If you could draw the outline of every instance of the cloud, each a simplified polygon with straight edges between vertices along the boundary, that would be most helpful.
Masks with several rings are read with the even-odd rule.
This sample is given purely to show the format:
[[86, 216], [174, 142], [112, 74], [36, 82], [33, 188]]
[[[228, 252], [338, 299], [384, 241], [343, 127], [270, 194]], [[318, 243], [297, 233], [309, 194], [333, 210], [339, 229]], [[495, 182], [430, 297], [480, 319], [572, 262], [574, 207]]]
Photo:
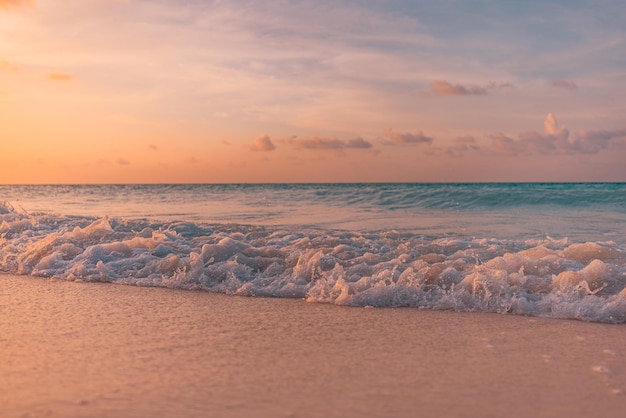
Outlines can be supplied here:
[[52, 73], [47, 75], [47, 79], [51, 81], [56, 81], [61, 82], [70, 81], [74, 79], [73, 75], [65, 73]]
[[558, 125], [556, 118], [553, 113], [549, 113], [544, 120], [544, 127], [546, 134], [564, 138], [568, 138], [569, 132], [564, 125]]
[[436, 95], [484, 95], [488, 94], [490, 90], [508, 88], [514, 88], [513, 84], [506, 82], [489, 82], [488, 84], [481, 86], [466, 86], [459, 84], [453, 84], [447, 81], [441, 80], [435, 80], [430, 82], [430, 90], [421, 92], [421, 94], [428, 96], [433, 94]]
[[158, 146], [157, 146], [153, 144], [149, 144], [148, 147], [150, 149], [154, 151], [158, 151], [159, 150]]
[[489, 150], [497, 154], [514, 156], [521, 155], [550, 155], [595, 154], [603, 150], [622, 145], [626, 145], [626, 130], [583, 130], [573, 134], [563, 125], [559, 125], [554, 115], [549, 112], [544, 121], [544, 133], [533, 131], [524, 132], [513, 138], [501, 133], [488, 135], [492, 142]]
[[131, 164], [130, 161], [127, 160], [122, 158], [120, 158], [116, 160], [116, 163], [119, 165], [129, 165]]
[[253, 151], [262, 152], [272, 151], [275, 150], [275, 146], [272, 142], [269, 136], [265, 135], [255, 139], [249, 146], [249, 149]]
[[0, 0], [0, 9], [7, 9], [11, 7], [13, 7], [30, 6], [34, 4], [34, 0]]
[[413, 133], [405, 133], [395, 132], [391, 129], [387, 129], [385, 132], [385, 136], [389, 139], [383, 143], [386, 145], [416, 145], [425, 144], [429, 145], [433, 143], [434, 139], [433, 137], [429, 137], [425, 135], [420, 131]]
[[626, 130], [582, 130], [577, 133], [577, 137], [582, 141], [589, 141], [593, 142], [602, 141], [607, 141], [619, 138], [626, 138]]
[[527, 133], [525, 138], [516, 139], [508, 136], [502, 133], [495, 133], [488, 136], [492, 142], [491, 147], [487, 150], [499, 155], [507, 155], [511, 156], [541, 154], [551, 153], [555, 149], [550, 142], [544, 140], [538, 133], [536, 137], [530, 137]]
[[288, 144], [297, 149], [335, 149], [335, 150], [344, 148], [345, 144], [344, 142], [338, 139], [333, 137], [329, 138], [315, 137], [310, 137], [306, 139], [302, 139], [294, 137], [287, 140]]
[[483, 95], [487, 94], [487, 88], [478, 86], [472, 86], [468, 87], [458, 84], [454, 85], [449, 82], [440, 80], [435, 80], [431, 82], [430, 87], [431, 92], [440, 95]]
[[554, 87], [560, 88], [568, 90], [574, 90], [578, 88], [577, 84], [571, 81], [565, 80], [555, 80], [550, 84]]
[[618, 145], [626, 145], [626, 129], [621, 130], [581, 130], [576, 133], [576, 144], [578, 147], [579, 152], [588, 153], [596, 153], [604, 149]]
[[463, 156], [466, 152], [475, 151], [479, 151], [480, 147], [475, 143], [477, 143], [476, 139], [472, 136], [465, 136], [456, 138], [452, 146], [448, 147], [444, 150], [447, 155], [454, 157], [459, 157]]
[[515, 87], [512, 83], [506, 82], [495, 82], [491, 81], [493, 82], [489, 82], [485, 88], [488, 89], [498, 89], [511, 88], [515, 88]]
[[358, 137], [347, 141], [347, 142], [345, 146], [347, 148], [368, 149], [373, 147], [371, 143], [360, 137]]
[[332, 150], [355, 149], [368, 149], [374, 147], [371, 143], [364, 139], [359, 137], [346, 141], [332, 137], [328, 138], [314, 136], [304, 139], [293, 137], [286, 140], [286, 143], [296, 149], [321, 150]]

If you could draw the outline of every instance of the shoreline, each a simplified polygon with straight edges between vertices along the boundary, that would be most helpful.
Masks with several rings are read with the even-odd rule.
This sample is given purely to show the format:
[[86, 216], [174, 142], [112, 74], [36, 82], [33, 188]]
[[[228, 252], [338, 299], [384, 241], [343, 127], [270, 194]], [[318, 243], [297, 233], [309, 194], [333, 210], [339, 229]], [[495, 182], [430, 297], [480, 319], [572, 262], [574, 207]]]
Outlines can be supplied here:
[[229, 296], [204, 292], [95, 283], [82, 283], [0, 274], [0, 376], [0, 403], [6, 417], [132, 417], [136, 416], [227, 417], [346, 417], [411, 416], [486, 417], [622, 416], [626, 403], [626, 326], [511, 315], [424, 310], [411, 308], [360, 308], [308, 303], [302, 300]]

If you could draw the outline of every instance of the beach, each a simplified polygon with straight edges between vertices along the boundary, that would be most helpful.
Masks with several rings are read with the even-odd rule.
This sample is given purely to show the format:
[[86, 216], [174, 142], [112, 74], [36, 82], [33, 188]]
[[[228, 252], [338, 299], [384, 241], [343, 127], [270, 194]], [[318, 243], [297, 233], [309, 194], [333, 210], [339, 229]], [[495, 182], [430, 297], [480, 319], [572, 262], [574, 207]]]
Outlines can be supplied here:
[[52, 280], [3, 274], [0, 278], [0, 401], [3, 417], [348, 417], [414, 416], [489, 417], [622, 416], [626, 403], [626, 330], [625, 326], [510, 315], [423, 310], [411, 308], [360, 308], [311, 303], [296, 299], [238, 297], [195, 291]]

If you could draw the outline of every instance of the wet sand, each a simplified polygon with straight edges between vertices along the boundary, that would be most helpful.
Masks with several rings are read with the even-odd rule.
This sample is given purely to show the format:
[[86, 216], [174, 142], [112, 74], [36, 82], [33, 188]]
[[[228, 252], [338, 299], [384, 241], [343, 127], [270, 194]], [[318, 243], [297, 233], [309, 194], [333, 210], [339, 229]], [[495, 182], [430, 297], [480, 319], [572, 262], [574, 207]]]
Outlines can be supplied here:
[[295, 300], [235, 297], [199, 292], [90, 283], [78, 283], [2, 275], [0, 279], [0, 413], [3, 418], [24, 417], [502, 417], [586, 417], [591, 416], [622, 417], [626, 406], [626, 326], [493, 314], [442, 312], [413, 309], [377, 309], [338, 307]]

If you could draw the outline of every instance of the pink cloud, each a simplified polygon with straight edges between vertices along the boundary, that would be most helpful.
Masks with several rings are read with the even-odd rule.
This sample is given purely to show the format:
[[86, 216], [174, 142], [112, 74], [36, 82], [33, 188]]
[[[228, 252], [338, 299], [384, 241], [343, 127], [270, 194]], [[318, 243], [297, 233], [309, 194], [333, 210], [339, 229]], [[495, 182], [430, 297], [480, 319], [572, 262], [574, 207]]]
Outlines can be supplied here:
[[429, 95], [484, 95], [488, 94], [490, 90], [498, 89], [511, 88], [515, 87], [511, 83], [505, 82], [489, 82], [488, 84], [481, 86], [473, 85], [475, 86], [466, 86], [459, 84], [453, 84], [447, 81], [441, 80], [433, 80], [430, 85], [430, 90], [421, 92], [421, 94], [428, 96]]
[[365, 149], [372, 148], [372, 144], [366, 140], [359, 137], [346, 141], [332, 137], [328, 138], [313, 136], [305, 139], [301, 139], [296, 137], [291, 138], [285, 141], [294, 148], [297, 149], [322, 150], [361, 149]]
[[275, 150], [275, 147], [271, 140], [269, 136], [265, 135], [257, 138], [249, 145], [249, 149], [253, 151], [262, 152], [272, 151]]
[[358, 137], [347, 141], [345, 147], [348, 148], [365, 149], [372, 148], [372, 144], [364, 139], [360, 137]]
[[493, 82], [493, 81], [488, 83], [488, 85], [484, 88], [489, 89], [497, 89], [512, 88], [516, 87], [511, 83], [507, 82]]
[[475, 143], [477, 142], [475, 138], [471, 136], [464, 136], [456, 138], [453, 145], [445, 149], [445, 153], [450, 156], [455, 157], [461, 157], [467, 152], [475, 151], [479, 151], [480, 147]]
[[622, 146], [626, 145], [626, 130], [583, 130], [576, 133], [576, 144], [580, 152], [587, 153], [595, 153], [601, 150], [614, 147], [615, 146]]
[[555, 80], [550, 84], [554, 87], [560, 88], [568, 90], [573, 90], [577, 89], [578, 86], [574, 82], [566, 80]]
[[554, 115], [549, 112], [544, 121], [545, 132], [529, 131], [521, 133], [515, 139], [502, 133], [496, 133], [488, 136], [492, 142], [491, 147], [487, 149], [500, 155], [536, 155], [555, 154], [562, 155], [585, 154], [595, 154], [603, 150], [617, 146], [626, 145], [626, 130], [612, 130], [580, 131], [572, 135], [564, 125], [559, 125]]
[[552, 137], [556, 140], [562, 142], [567, 142], [569, 138], [569, 130], [563, 125], [559, 125], [553, 113], [549, 113], [544, 120], [544, 129], [546, 134]]
[[471, 86], [467, 87], [460, 84], [454, 85], [449, 82], [441, 80], [436, 80], [431, 82], [430, 86], [431, 92], [440, 95], [483, 95], [487, 94], [487, 88], [478, 86]]
[[[388, 128], [384, 133], [383, 145], [413, 146], [426, 155], [460, 158], [469, 153], [480, 153], [490, 155], [517, 156], [593, 154], [609, 149], [626, 149], [626, 130], [583, 130], [572, 134], [566, 126], [558, 122], [554, 114], [550, 113], [545, 116], [543, 132], [531, 130], [522, 132], [514, 136], [499, 132], [487, 135], [489, 143], [481, 143], [473, 136], [460, 136], [447, 144], [435, 144], [435, 138], [427, 135], [423, 131], [405, 132], [397, 132]], [[370, 141], [359, 137], [347, 141], [332, 137], [324, 137], [312, 136], [305, 139], [294, 137], [277, 141], [282, 145], [288, 145], [297, 150], [334, 150], [340, 153], [348, 149], [369, 149], [374, 147]], [[271, 151], [275, 147], [267, 135], [256, 139], [250, 148], [257, 151]]]
[[396, 132], [391, 129], [387, 129], [385, 132], [385, 135], [389, 140], [384, 143], [387, 145], [417, 145], [424, 144], [429, 145], [433, 143], [434, 139], [435, 138], [426, 136], [422, 131], [411, 133], [404, 133]]

